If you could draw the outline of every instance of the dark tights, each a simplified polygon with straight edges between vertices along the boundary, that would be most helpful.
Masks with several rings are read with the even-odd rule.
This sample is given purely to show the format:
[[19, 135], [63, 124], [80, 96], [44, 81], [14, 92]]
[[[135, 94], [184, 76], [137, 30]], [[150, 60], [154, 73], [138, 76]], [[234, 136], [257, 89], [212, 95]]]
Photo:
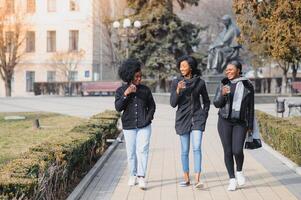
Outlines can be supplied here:
[[243, 164], [244, 160], [243, 147], [246, 135], [246, 126], [242, 124], [230, 122], [231, 121], [219, 117], [218, 122], [218, 130], [223, 147], [224, 151], [224, 161], [230, 178], [235, 178], [234, 171], [234, 161], [233, 156], [234, 156], [236, 164], [237, 171], [242, 171]]

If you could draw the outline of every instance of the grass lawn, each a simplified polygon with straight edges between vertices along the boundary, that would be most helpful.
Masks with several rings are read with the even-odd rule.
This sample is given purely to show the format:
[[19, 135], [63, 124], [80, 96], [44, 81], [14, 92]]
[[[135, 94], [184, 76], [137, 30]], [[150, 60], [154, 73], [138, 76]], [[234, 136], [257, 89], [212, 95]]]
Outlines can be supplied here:
[[[0, 166], [8, 161], [13, 159], [17, 157], [22, 153], [27, 151], [29, 147], [48, 141], [52, 141], [52, 142], [64, 140], [70, 140], [77, 137], [79, 133], [75, 133], [67, 132], [71, 129], [76, 125], [85, 120], [80, 118], [68, 116], [52, 113], [44, 113], [0, 113]], [[6, 116], [10, 116], [12, 115], [25, 116], [26, 120], [9, 121], [5, 121], [4, 118]], [[34, 118], [35, 120], [37, 116], [40, 121], [41, 129], [34, 129], [33, 126]]]

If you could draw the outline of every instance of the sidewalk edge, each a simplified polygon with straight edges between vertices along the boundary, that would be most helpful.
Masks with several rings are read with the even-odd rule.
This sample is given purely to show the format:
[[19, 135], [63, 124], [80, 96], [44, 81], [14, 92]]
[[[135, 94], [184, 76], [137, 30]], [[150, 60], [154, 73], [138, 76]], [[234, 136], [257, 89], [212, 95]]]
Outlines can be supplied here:
[[301, 166], [297, 165], [295, 162], [291, 161], [291, 160], [280, 153], [272, 148], [271, 146], [266, 143], [262, 141], [263, 147], [266, 150], [287, 166], [289, 168], [296, 172], [296, 174], [300, 175], [301, 177]]
[[105, 163], [110, 157], [119, 144], [122, 140], [123, 134], [122, 130], [119, 135], [116, 139], [108, 148], [96, 163], [90, 170], [76, 187], [66, 200], [76, 200], [80, 199], [80, 198], [98, 172], [101, 170]]

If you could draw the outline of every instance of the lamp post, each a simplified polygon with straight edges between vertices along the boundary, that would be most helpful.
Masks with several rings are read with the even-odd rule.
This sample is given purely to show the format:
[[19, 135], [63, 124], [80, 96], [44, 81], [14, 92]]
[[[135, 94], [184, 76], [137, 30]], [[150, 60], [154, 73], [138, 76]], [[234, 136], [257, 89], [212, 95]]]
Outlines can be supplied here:
[[130, 57], [129, 56], [129, 38], [133, 38], [136, 36], [137, 30], [138, 29], [141, 27], [141, 22], [138, 20], [134, 21], [133, 25], [131, 21], [129, 18], [125, 18], [122, 23], [122, 28], [119, 21], [114, 21], [113, 24], [113, 28], [116, 29], [117, 29], [117, 33], [119, 37], [124, 38], [125, 38], [125, 42], [126, 58]]

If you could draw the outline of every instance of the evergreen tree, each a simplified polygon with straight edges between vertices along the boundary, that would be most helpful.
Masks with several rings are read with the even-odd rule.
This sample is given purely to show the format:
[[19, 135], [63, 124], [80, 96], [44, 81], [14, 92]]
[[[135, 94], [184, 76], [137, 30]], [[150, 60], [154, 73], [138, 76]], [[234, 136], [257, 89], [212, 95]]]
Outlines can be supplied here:
[[[165, 91], [165, 80], [170, 78], [175, 75], [176, 71], [175, 64], [178, 57], [184, 54], [193, 54], [200, 62], [203, 56], [193, 50], [198, 46], [199, 42], [198, 35], [201, 28], [188, 22], [184, 22], [173, 13], [173, 9], [172, 0], [128, 0], [128, 5], [136, 11], [135, 15], [130, 16], [133, 20], [138, 19], [142, 21], [142, 26], [138, 33], [137, 37], [134, 41], [130, 42], [129, 49], [129, 53], [130, 57], [135, 57], [141, 60], [146, 66], [144, 70], [148, 78], [152, 78], [158, 80], [163, 91]], [[188, 4], [196, 6], [199, 0], [177, 0], [182, 9]]]

